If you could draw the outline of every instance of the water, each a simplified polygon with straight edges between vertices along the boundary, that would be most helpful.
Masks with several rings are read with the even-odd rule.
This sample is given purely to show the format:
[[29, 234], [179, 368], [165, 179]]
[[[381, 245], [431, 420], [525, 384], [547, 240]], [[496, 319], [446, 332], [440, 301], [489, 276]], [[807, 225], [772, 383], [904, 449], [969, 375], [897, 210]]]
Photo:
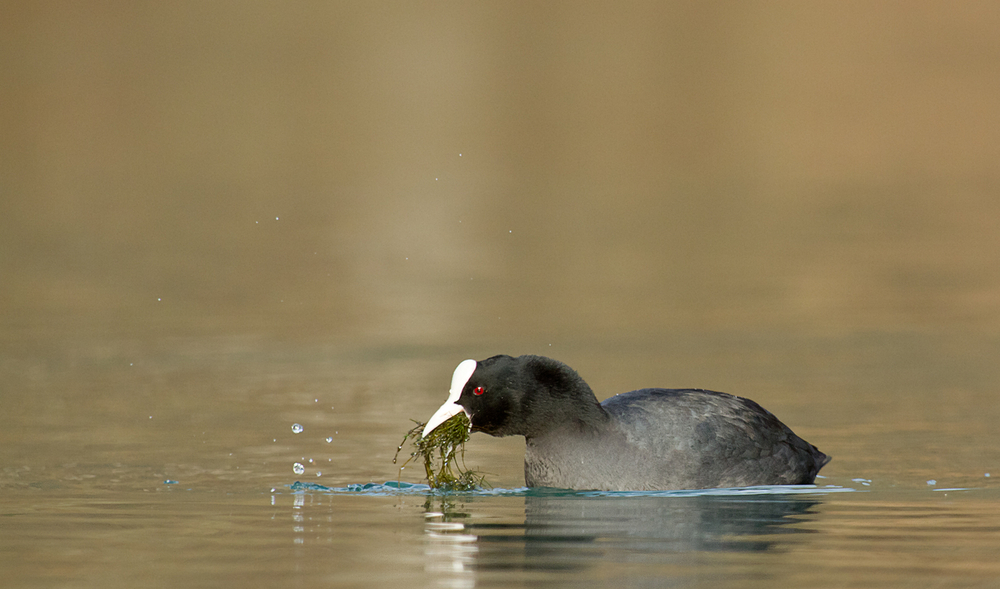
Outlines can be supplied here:
[[[0, 172], [0, 567], [5, 587], [381, 586], [994, 587], [999, 583], [1000, 275], [997, 11], [988, 4], [829, 7], [640, 3], [623, 7], [583, 3], [370, 6], [344, 3], [310, 7], [246, 4], [235, 19], [229, 6], [122, 3], [102, 11], [59, 6], [13, 7], [0, 22], [2, 85]], [[565, 492], [523, 489], [523, 440], [473, 435], [464, 457], [491, 485], [480, 493], [440, 494], [422, 487], [422, 468], [392, 464], [403, 435], [442, 404], [457, 363], [499, 353], [550, 355], [576, 368], [602, 398], [643, 386], [700, 387], [751, 397], [833, 458], [814, 487], [639, 493]]]
[[[322, 347], [215, 341], [221, 352], [204, 355], [194, 341], [177, 342], [127, 366], [132, 347], [100, 346], [100, 358], [80, 358], [98, 347], [47, 356], [45, 368], [8, 357], [7, 400], [15, 410], [4, 416], [1, 485], [4, 499], [0, 562], [14, 586], [214, 586], [248, 582], [272, 585], [289, 581], [347, 586], [398, 581], [422, 586], [601, 585], [613, 577], [632, 587], [668, 582], [681, 586], [759, 586], [794, 583], [833, 587], [864, 582], [901, 587], [919, 580], [941, 586], [989, 586], [998, 574], [998, 487], [987, 474], [997, 465], [998, 447], [991, 441], [998, 410], [987, 402], [997, 367], [965, 364], [968, 380], [914, 388], [944, 368], [920, 351], [960, 345], [952, 340], [917, 345], [912, 336], [886, 338], [863, 348], [852, 338], [760, 344], [751, 358], [733, 359], [729, 370], [749, 375], [747, 387], [808, 439], [835, 456], [815, 486], [650, 493], [561, 492], [524, 489], [520, 469], [524, 441], [474, 435], [465, 454], [467, 462], [486, 471], [491, 489], [465, 494], [435, 494], [421, 484], [420, 468], [399, 471], [391, 459], [412, 418], [427, 418], [445, 396], [454, 351], [372, 350], [365, 354]], [[821, 383], [828, 370], [803, 370], [803, 351], [818, 348], [839, 377], [803, 402], [797, 380], [818, 371]], [[895, 379], [869, 379], [872, 347], [892, 351], [874, 362]], [[920, 399], [944, 394], [948, 386], [967, 391], [940, 403]], [[779, 356], [789, 356], [783, 370], [765, 369]], [[289, 422], [307, 424], [302, 434], [290, 432]], [[329, 444], [324, 433], [336, 426], [341, 433]], [[841, 381], [855, 382], [856, 391], [839, 390]], [[34, 374], [33, 379], [11, 380], [11, 374]], [[576, 351], [578, 366], [592, 353]], [[608, 350], [607, 361], [628, 361]], [[986, 341], [966, 342], [982, 352]], [[702, 341], [701, 349], [728, 349]], [[381, 391], [397, 402], [382, 403]]]

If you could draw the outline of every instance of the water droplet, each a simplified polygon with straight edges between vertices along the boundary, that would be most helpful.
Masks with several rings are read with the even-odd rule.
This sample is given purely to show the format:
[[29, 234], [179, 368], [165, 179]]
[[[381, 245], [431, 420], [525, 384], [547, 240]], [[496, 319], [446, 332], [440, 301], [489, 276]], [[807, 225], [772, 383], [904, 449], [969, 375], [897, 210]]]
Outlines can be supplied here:
[[293, 464], [293, 471], [295, 474], [300, 475], [304, 473], [305, 469], [304, 465], [300, 463], [297, 462]]
[[296, 423], [291, 426], [293, 433], [297, 434], [302, 432], [303, 430], [304, 432], [304, 428], [301, 424]]
[[316, 475], [317, 477], [321, 477], [322, 475], [323, 474], [319, 471], [317, 471]]
[[326, 440], [327, 443], [332, 443], [333, 439], [333, 437], [327, 437]]

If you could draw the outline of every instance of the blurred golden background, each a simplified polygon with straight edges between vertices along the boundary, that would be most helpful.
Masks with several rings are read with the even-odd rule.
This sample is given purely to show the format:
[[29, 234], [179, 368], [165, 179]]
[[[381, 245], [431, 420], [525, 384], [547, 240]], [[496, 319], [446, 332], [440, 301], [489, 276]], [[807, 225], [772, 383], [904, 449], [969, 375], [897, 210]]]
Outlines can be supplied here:
[[772, 328], [826, 332], [865, 329], [997, 329], [1000, 325], [1000, 35], [1000, 6], [992, 2], [819, 3], [385, 2], [13, 2], [0, 21], [0, 55], [5, 81], [0, 88], [0, 320], [10, 341], [43, 331], [144, 336], [248, 333], [418, 344], [490, 339], [658, 337], [668, 331]]

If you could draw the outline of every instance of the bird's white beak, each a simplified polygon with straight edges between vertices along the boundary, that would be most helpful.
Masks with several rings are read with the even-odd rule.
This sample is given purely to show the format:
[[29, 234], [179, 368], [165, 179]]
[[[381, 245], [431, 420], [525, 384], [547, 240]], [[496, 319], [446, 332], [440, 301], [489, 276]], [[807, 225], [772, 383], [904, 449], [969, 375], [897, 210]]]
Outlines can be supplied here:
[[454, 372], [448, 398], [446, 402], [435, 412], [427, 423], [422, 433], [422, 437], [426, 437], [432, 431], [452, 417], [465, 410], [461, 405], [457, 404], [459, 398], [465, 385], [471, 377], [476, 368], [477, 364], [475, 360], [469, 359], [460, 363]]
[[448, 401], [439, 408], [433, 415], [427, 423], [422, 433], [422, 437], [425, 437], [443, 423], [452, 417], [464, 411], [463, 407], [455, 403]]

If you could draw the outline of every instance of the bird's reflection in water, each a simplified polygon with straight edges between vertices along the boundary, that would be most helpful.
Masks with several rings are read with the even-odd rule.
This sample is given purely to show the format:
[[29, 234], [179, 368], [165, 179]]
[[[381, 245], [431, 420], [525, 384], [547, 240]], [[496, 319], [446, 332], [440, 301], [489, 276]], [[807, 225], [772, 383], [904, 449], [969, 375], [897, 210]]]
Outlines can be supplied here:
[[474, 502], [457, 509], [453, 501], [441, 500], [440, 505], [427, 504], [428, 532], [439, 546], [444, 539], [449, 544], [462, 547], [460, 559], [462, 572], [511, 569], [541, 571], [584, 571], [605, 561], [628, 562], [683, 563], [689, 561], [693, 553], [757, 553], [777, 550], [790, 541], [792, 535], [810, 531], [806, 525], [820, 500], [814, 496], [789, 495], [735, 496], [592, 496], [548, 494], [524, 495], [524, 522], [490, 522], [476, 519]]

